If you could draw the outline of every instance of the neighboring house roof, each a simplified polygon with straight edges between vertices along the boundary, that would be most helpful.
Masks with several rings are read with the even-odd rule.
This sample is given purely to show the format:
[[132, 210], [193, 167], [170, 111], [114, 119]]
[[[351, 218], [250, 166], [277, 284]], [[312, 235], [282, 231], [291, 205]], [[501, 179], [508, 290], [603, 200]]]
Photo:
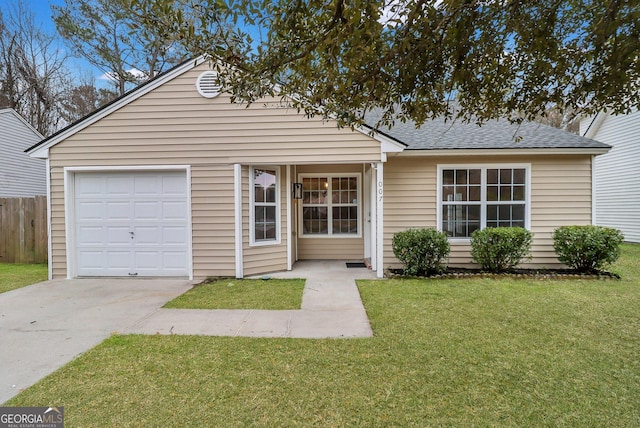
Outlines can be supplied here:
[[[507, 120], [492, 120], [478, 126], [475, 122], [464, 122], [461, 118], [457, 120], [439, 118], [425, 122], [419, 129], [412, 121], [396, 123], [392, 128], [379, 127], [378, 131], [408, 145], [407, 150], [508, 149], [598, 149], [607, 150], [611, 147], [606, 144], [559, 129], [534, 122], [525, 122], [519, 125], [511, 123]], [[381, 115], [374, 113], [365, 116], [369, 126], [373, 127]]]

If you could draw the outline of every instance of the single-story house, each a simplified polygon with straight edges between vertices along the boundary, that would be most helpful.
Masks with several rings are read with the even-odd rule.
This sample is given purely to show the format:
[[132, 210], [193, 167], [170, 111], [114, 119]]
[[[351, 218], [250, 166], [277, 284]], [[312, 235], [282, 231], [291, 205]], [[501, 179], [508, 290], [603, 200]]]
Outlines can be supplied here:
[[0, 198], [28, 197], [41, 196], [45, 195], [47, 190], [46, 179], [46, 166], [44, 160], [30, 157], [25, 153], [26, 149], [41, 141], [44, 137], [14, 110], [10, 108], [0, 109]]
[[598, 157], [595, 163], [595, 200], [596, 224], [618, 229], [623, 233], [626, 241], [640, 243], [640, 111], [635, 110], [628, 114], [614, 115], [602, 112], [590, 117], [583, 117], [580, 123], [580, 135], [597, 140], [612, 146], [611, 150], [607, 154]]
[[592, 224], [592, 178], [594, 157], [607, 152], [610, 146], [534, 123], [516, 127], [500, 121], [481, 126], [435, 122], [416, 130], [410, 125], [384, 130], [338, 128], [333, 122], [304, 116], [278, 99], [266, 99], [247, 106], [234, 104], [215, 84], [215, 76], [207, 62], [201, 59], [182, 64], [29, 149], [29, 155], [45, 159], [50, 173], [51, 222], [50, 255], [52, 277], [111, 276], [180, 276], [192, 278], [254, 275], [292, 268], [297, 260], [316, 259], [368, 260], [380, 278], [387, 267], [399, 265], [390, 247], [394, 232], [413, 227], [434, 227], [448, 232], [452, 245], [450, 265], [470, 265], [469, 233], [484, 226], [521, 225], [535, 233], [532, 265], [553, 267], [559, 264], [552, 247], [551, 233], [559, 225]]

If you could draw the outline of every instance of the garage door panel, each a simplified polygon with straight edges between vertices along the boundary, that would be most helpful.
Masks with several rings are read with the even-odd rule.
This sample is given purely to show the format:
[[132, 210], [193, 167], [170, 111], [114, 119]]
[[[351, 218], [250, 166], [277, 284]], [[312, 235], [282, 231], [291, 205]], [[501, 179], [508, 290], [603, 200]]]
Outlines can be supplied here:
[[104, 221], [129, 221], [132, 213], [131, 202], [127, 201], [106, 201], [105, 204], [106, 208], [106, 212], [104, 216]]
[[144, 245], [148, 245], [159, 246], [162, 244], [161, 227], [159, 226], [141, 226], [135, 227], [135, 244], [140, 246]]
[[179, 196], [183, 195], [184, 191], [185, 183], [183, 177], [175, 176], [162, 176], [161, 179], [161, 191], [164, 195], [169, 196]]
[[186, 237], [187, 235], [187, 231], [185, 227], [175, 226], [164, 226], [162, 229], [162, 244], [167, 246], [172, 245], [187, 246], [187, 241]]
[[142, 271], [147, 271], [160, 270], [161, 266], [161, 260], [162, 260], [160, 251], [146, 251], [138, 250], [135, 254], [136, 262], [136, 266], [139, 273]]
[[87, 270], [91, 269], [96, 270], [96, 269], [100, 270], [104, 268], [104, 263], [105, 255], [103, 250], [99, 250], [91, 251], [84, 250], [79, 252], [79, 263], [83, 268]]
[[158, 196], [162, 195], [161, 188], [159, 184], [160, 177], [153, 175], [155, 176], [138, 176], [134, 177], [134, 193], [138, 196]]
[[186, 252], [177, 252], [165, 251], [163, 254], [163, 265], [166, 270], [175, 271], [180, 270], [182, 265], [186, 262], [187, 256]]
[[107, 262], [105, 267], [106, 275], [104, 276], [128, 276], [133, 273], [131, 270], [131, 265], [132, 251], [126, 250], [106, 250], [106, 260]]
[[77, 209], [77, 217], [81, 221], [104, 220], [105, 216], [104, 203], [100, 201], [82, 201], [78, 202]]
[[75, 191], [76, 197], [97, 197], [101, 198], [105, 191], [105, 181], [104, 177], [96, 176], [86, 176], [80, 181], [76, 182]]
[[161, 208], [162, 218], [165, 220], [171, 220], [186, 221], [187, 217], [188, 209], [186, 201], [164, 201]]
[[131, 255], [131, 250], [106, 250], [107, 258], [109, 267], [112, 268], [129, 269], [129, 263]]
[[102, 226], [95, 226], [79, 225], [77, 228], [77, 233], [76, 240], [79, 247], [101, 245], [104, 243], [107, 237], [106, 233], [106, 228]]
[[104, 242], [109, 246], [117, 245], [124, 246], [131, 246], [131, 237], [130, 228], [127, 226], [116, 226], [108, 225], [105, 227], [106, 231], [106, 238]]
[[121, 197], [130, 196], [132, 193], [132, 179], [129, 175], [115, 174], [105, 175], [106, 185], [106, 196], [111, 197]]
[[135, 201], [134, 204], [134, 215], [133, 217], [134, 221], [145, 220], [156, 220], [156, 221], [161, 219], [161, 213], [160, 209], [161, 203], [158, 201]]
[[188, 276], [188, 249], [189, 235], [187, 181], [185, 172], [170, 171], [158, 172], [142, 172], [75, 173], [75, 205], [77, 272], [79, 276]]

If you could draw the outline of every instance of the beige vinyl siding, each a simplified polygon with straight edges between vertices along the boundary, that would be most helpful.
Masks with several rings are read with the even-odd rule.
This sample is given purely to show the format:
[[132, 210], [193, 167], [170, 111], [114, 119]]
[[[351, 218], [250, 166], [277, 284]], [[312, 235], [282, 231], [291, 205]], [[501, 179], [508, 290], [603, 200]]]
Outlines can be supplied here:
[[[486, 157], [488, 156], [424, 158], [420, 157], [392, 157], [385, 166], [384, 199], [384, 222], [385, 226], [384, 239], [384, 266], [401, 267], [393, 254], [391, 242], [394, 233], [408, 228], [437, 227], [436, 213], [437, 169], [438, 164], [498, 164], [529, 163], [531, 167], [531, 230], [534, 234], [533, 259], [526, 265], [533, 266], [560, 267], [552, 247], [552, 233], [558, 226], [578, 224], [591, 224], [591, 156], [585, 156], [554, 155], [556, 156], [534, 156]], [[452, 241], [449, 263], [453, 266], [472, 266], [469, 243]]]
[[298, 256], [299, 260], [360, 260], [364, 259], [363, 238], [299, 238], [298, 243]]
[[592, 193], [591, 182], [591, 156], [556, 156], [552, 157], [541, 158], [532, 165], [531, 208], [531, 226], [535, 236], [532, 252], [534, 257], [530, 264], [538, 266], [559, 267], [559, 263], [553, 249], [552, 233], [558, 226], [573, 225], [586, 225], [591, 224], [592, 215], [591, 206], [591, 197]]
[[[193, 260], [194, 278], [235, 275], [234, 204], [233, 163], [268, 165], [369, 162], [380, 161], [380, 144], [369, 136], [347, 129], [338, 129], [334, 122], [325, 122], [318, 118], [309, 119], [275, 99], [255, 103], [250, 106], [231, 104], [227, 94], [211, 99], [202, 98], [196, 91], [195, 82], [200, 73], [208, 69], [205, 64], [181, 75], [135, 100], [50, 148], [52, 203], [52, 255], [53, 277], [66, 277], [66, 258], [63, 167], [98, 166], [114, 167], [137, 166], [188, 165], [192, 167], [192, 190]], [[251, 273], [286, 268], [285, 237], [274, 261], [268, 247], [245, 249], [245, 271]], [[248, 176], [243, 182], [243, 194], [248, 191]], [[285, 182], [286, 172], [284, 165], [281, 170], [281, 181]], [[281, 231], [285, 234], [284, 217]]]
[[[299, 260], [338, 259], [358, 260], [364, 258], [364, 233], [361, 229], [361, 237], [352, 238], [316, 237], [303, 237], [300, 232], [301, 205], [298, 206], [297, 239], [297, 252]], [[360, 174], [360, 193], [361, 197], [359, 214], [363, 220], [364, 207], [363, 176], [363, 165], [350, 164], [352, 165], [306, 165], [297, 167], [297, 174]], [[360, 229], [364, 228], [366, 223], [362, 220]]]
[[235, 226], [233, 165], [201, 166], [191, 168], [192, 248], [192, 254], [195, 278], [203, 278], [215, 276], [235, 276]]
[[51, 253], [49, 256], [49, 262], [52, 266], [53, 277], [66, 277], [65, 228], [64, 195], [64, 177], [62, 167], [55, 167], [51, 165], [51, 214], [51, 228], [50, 239], [52, 244]]
[[280, 167], [279, 175], [280, 185], [280, 244], [250, 246], [250, 230], [251, 226], [250, 221], [250, 190], [249, 185], [250, 181], [249, 170], [249, 166], [243, 166], [242, 170], [243, 192], [243, 246], [244, 274], [248, 276], [269, 272], [279, 271], [287, 269], [287, 230], [288, 225], [286, 219], [286, 167]]

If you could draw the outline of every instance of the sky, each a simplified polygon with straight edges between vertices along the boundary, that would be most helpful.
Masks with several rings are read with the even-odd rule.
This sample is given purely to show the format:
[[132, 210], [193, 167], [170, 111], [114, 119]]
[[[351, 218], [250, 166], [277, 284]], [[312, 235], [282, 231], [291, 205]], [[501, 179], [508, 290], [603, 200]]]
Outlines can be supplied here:
[[[23, 4], [34, 14], [36, 21], [36, 25], [40, 25], [42, 30], [47, 33], [57, 35], [55, 24], [52, 18], [52, 14], [51, 5], [64, 5], [64, 0], [22, 0]], [[105, 87], [109, 86], [103, 72], [90, 64], [89, 62], [82, 58], [74, 58], [69, 59], [67, 65], [72, 73], [79, 76], [83, 76], [89, 73], [95, 80], [95, 84], [99, 87]], [[18, 2], [18, 0], [0, 0], [0, 8], [4, 13]], [[62, 48], [68, 49], [64, 44], [60, 37]]]

